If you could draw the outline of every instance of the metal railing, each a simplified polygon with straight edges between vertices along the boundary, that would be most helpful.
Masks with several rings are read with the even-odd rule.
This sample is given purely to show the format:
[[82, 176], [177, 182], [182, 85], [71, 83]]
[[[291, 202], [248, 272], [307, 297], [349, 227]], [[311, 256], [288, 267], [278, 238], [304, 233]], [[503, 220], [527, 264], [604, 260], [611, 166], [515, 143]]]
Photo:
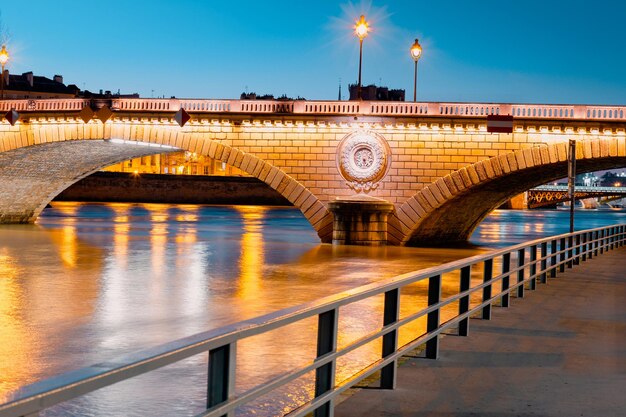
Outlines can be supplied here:
[[[582, 186], [576, 185], [576, 192], [601, 193], [626, 193], [626, 187], [617, 187], [595, 186]], [[568, 185], [542, 185], [537, 187], [532, 188], [530, 191], [568, 191]]]
[[[315, 372], [314, 397], [290, 412], [289, 416], [302, 416], [312, 412], [318, 417], [331, 415], [335, 399], [339, 394], [380, 370], [381, 388], [392, 389], [395, 385], [397, 359], [420, 345], [425, 345], [425, 358], [437, 359], [440, 335], [447, 330], [457, 328], [460, 336], [469, 335], [469, 318], [478, 315], [484, 319], [490, 319], [492, 306], [497, 303], [508, 308], [512, 294], [523, 298], [526, 290], [536, 290], [538, 282], [543, 283], [565, 269], [623, 244], [626, 239], [626, 225], [616, 225], [540, 239], [396, 277], [361, 287], [330, 297], [175, 341], [152, 349], [124, 356], [24, 387], [9, 395], [9, 401], [0, 406], [0, 417], [31, 416], [51, 406], [204, 352], [209, 353], [207, 409], [198, 416], [234, 415], [235, 409], [288, 384], [310, 372]], [[317, 355], [306, 366], [288, 372], [242, 393], [234, 394], [236, 345], [244, 339], [271, 331], [312, 317], [317, 317]], [[339, 311], [341, 307], [380, 295], [384, 296], [382, 327], [341, 347], [337, 347]], [[371, 342], [382, 339], [382, 351], [379, 359], [345, 381], [336, 381], [335, 370], [338, 359]], [[427, 307], [400, 318], [400, 293], [404, 287], [422, 281], [427, 282]], [[412, 341], [398, 347], [398, 333], [401, 328], [422, 317], [426, 318], [426, 332], [411, 336]], [[442, 298], [442, 275], [451, 273], [458, 276], [458, 291]], [[441, 310], [453, 303], [459, 305], [453, 317], [442, 322]], [[473, 270], [482, 273], [479, 279], [471, 280]], [[494, 266], [499, 266], [500, 272], [494, 272]], [[473, 294], [478, 300], [471, 304]]]
[[[176, 112], [181, 108], [194, 113], [229, 114], [270, 114], [283, 115], [287, 114], [302, 115], [367, 115], [400, 117], [433, 116], [469, 118], [484, 118], [490, 115], [511, 115], [517, 119], [590, 120], [626, 121], [626, 106], [565, 105], [488, 103], [391, 102], [387, 101], [327, 101], [305, 100], [239, 100], [217, 99], [178, 99], [114, 98], [109, 100], [111, 109], [132, 112]], [[28, 111], [44, 112], [79, 111], [90, 103], [90, 99], [18, 99], [0, 101], [0, 113], [14, 109], [19, 112]]]

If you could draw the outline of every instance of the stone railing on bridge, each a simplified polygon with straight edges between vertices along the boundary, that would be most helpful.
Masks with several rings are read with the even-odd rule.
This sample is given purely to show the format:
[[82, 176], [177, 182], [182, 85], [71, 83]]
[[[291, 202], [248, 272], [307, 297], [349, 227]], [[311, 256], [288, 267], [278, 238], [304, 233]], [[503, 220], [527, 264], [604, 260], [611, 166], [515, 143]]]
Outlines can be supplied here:
[[[124, 99], [94, 100], [101, 103], [109, 102], [112, 110], [132, 112], [175, 112], [182, 108], [191, 113], [272, 114], [323, 115], [402, 116], [406, 117], [427, 116], [474, 118], [484, 118], [489, 115], [510, 115], [519, 119], [555, 119], [621, 121], [626, 120], [626, 106], [606, 106], [482, 103], [394, 102], [366, 101], [252, 100], [182, 99], [140, 99]], [[0, 111], [5, 112], [13, 109], [19, 112], [38, 112], [79, 111], [93, 101], [88, 99], [26, 99], [0, 101]]]

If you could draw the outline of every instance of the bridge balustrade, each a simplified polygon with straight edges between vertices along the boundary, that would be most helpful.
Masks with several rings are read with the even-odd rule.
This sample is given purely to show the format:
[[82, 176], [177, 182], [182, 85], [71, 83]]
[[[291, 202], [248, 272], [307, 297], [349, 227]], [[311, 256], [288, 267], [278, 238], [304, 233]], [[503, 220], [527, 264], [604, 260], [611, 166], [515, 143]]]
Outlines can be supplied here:
[[[291, 412], [289, 416], [303, 416], [313, 412], [318, 417], [331, 415], [334, 402], [338, 395], [377, 371], [381, 371], [381, 389], [395, 389], [396, 360], [423, 345], [425, 358], [434, 359], [438, 357], [440, 335], [455, 328], [460, 336], [469, 336], [470, 317], [478, 315], [484, 319], [491, 319], [491, 307], [498, 302], [503, 307], [509, 307], [512, 295], [522, 299], [527, 288], [531, 292], [564, 270], [611, 249], [622, 246], [626, 240], [626, 225], [616, 225], [540, 239], [377, 282], [313, 302], [182, 339], [145, 351], [124, 356], [27, 386], [7, 396], [8, 402], [0, 406], [0, 417], [30, 416], [56, 404], [205, 352], [209, 354], [207, 410], [198, 415], [212, 417], [234, 414], [234, 410], [282, 387], [311, 372], [315, 372], [314, 397]], [[237, 359], [237, 344], [242, 340], [317, 316], [317, 355], [306, 366], [292, 370], [242, 393], [234, 393], [235, 364]], [[337, 342], [342, 307], [377, 296], [384, 296], [381, 327], [339, 348]], [[365, 345], [382, 338], [381, 358], [345, 381], [336, 381], [335, 370], [337, 360]], [[418, 282], [427, 283], [427, 307], [400, 317], [401, 291]], [[421, 317], [426, 319], [426, 333], [413, 335], [413, 341], [398, 347], [398, 331]], [[458, 273], [458, 291], [442, 296], [442, 276]], [[450, 318], [442, 318], [442, 309], [447, 306], [456, 307], [456, 313]]]
[[[533, 104], [463, 103], [449, 103], [423, 102], [419, 103], [399, 102], [364, 101], [252, 100], [174, 99], [121, 98], [111, 100], [113, 110], [149, 112], [174, 112], [181, 108], [192, 112], [203, 113], [300, 114], [367, 115], [394, 116], [402, 115], [411, 116], [434, 116], [476, 118], [484, 118], [490, 115], [511, 115], [516, 118], [543, 119], [617, 120], [624, 120], [626, 115], [626, 107], [622, 106], [539, 105]], [[12, 109], [19, 111], [79, 111], [90, 103], [89, 99], [21, 99], [0, 101], [0, 111], [6, 112]]]
[[20, 99], [18, 100], [8, 100], [0, 101], [0, 112], [6, 112], [11, 110], [22, 111], [79, 111], [91, 101], [87, 99]]

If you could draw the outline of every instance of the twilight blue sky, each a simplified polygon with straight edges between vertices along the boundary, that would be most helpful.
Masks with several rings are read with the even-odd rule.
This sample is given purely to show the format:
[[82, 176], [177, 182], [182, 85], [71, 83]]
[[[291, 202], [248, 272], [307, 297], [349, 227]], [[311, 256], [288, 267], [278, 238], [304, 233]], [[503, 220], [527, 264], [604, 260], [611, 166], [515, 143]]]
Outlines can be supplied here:
[[33, 0], [0, 2], [3, 23], [9, 33], [7, 45], [13, 57], [8, 67], [12, 73], [31, 71], [39, 75], [63, 74], [65, 81], [90, 90], [106, 89], [168, 97], [237, 98], [243, 90], [311, 99], [336, 99], [339, 79], [346, 97], [347, 83], [357, 81], [358, 42], [351, 28], [360, 13], [365, 13], [374, 30], [364, 43], [363, 82], [407, 89], [407, 99], [412, 97], [413, 65], [408, 49], [417, 36], [425, 49], [419, 64], [418, 100], [429, 101], [459, 101], [608, 104], [626, 104], [626, 0], [526, 0], [368, 1], [353, 2], [277, 0], [255, 1], [151, 0], [56, 1]]

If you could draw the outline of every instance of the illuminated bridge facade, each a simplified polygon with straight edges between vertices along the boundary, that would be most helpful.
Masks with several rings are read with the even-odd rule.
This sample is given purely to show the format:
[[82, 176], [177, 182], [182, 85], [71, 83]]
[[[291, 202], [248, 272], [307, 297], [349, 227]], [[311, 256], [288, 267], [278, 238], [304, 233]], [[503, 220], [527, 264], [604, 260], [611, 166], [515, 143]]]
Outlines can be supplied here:
[[[385, 225], [376, 235], [387, 244], [399, 245], [466, 240], [483, 217], [508, 199], [531, 188], [567, 176], [567, 140], [577, 139], [578, 172], [585, 172], [626, 166], [626, 107], [597, 106], [327, 101], [286, 101], [121, 99], [97, 102], [80, 99], [57, 100], [14, 100], [0, 102], [0, 112], [6, 115], [0, 124], [0, 223], [32, 223], [50, 200], [81, 178], [110, 165], [141, 156], [184, 150], [225, 162], [267, 183], [301, 210], [323, 242], [332, 242], [335, 217], [329, 208], [337, 198], [350, 200], [357, 196], [388, 203], [391, 211], [375, 221]], [[513, 115], [512, 133], [488, 133], [489, 115]]]

